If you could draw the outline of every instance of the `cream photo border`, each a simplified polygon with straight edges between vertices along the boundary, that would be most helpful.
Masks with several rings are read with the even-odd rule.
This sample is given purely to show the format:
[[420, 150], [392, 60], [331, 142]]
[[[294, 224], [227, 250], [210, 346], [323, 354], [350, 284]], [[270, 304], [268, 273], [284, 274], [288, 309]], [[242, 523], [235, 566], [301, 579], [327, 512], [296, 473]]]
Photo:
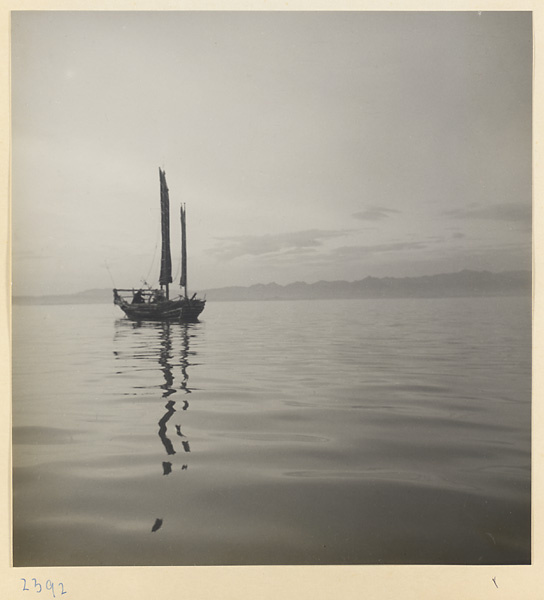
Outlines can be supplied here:
[[[187, 598], [194, 600], [330, 600], [360, 600], [385, 598], [454, 600], [498, 598], [513, 600], [544, 598], [544, 567], [542, 553], [542, 463], [544, 448], [542, 436], [543, 406], [538, 400], [543, 387], [540, 348], [544, 335], [541, 313], [538, 270], [540, 259], [539, 233], [542, 228], [542, 210], [538, 201], [544, 183], [543, 178], [541, 141], [543, 132], [542, 105], [544, 51], [541, 42], [544, 31], [544, 2], [537, 0], [422, 0], [305, 0], [288, 1], [264, 0], [188, 1], [172, 0], [0, 0], [1, 113], [0, 158], [1, 211], [0, 228], [2, 242], [0, 261], [3, 292], [0, 296], [0, 387], [0, 435], [2, 486], [0, 497], [0, 597], [7, 600], [34, 599], [36, 591], [23, 591], [22, 578], [40, 580], [45, 587], [35, 600], [53, 597], [44, 585], [47, 580], [63, 582], [66, 600], [135, 600]], [[10, 180], [10, 12], [14, 10], [91, 10], [95, 11], [128, 10], [156, 11], [163, 10], [271, 10], [472, 11], [533, 11], [534, 36], [533, 145], [533, 361], [532, 566], [353, 566], [165, 567], [69, 567], [13, 568], [11, 564], [11, 339]]]

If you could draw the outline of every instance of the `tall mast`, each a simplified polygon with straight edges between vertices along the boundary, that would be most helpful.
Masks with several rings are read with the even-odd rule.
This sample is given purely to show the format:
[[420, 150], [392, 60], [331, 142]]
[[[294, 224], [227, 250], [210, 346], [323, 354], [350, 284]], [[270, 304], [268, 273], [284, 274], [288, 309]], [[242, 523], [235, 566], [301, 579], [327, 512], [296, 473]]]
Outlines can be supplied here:
[[186, 238], [186, 212], [185, 205], [180, 205], [181, 227], [181, 270], [180, 287], [184, 287], [184, 295], [186, 299], [188, 297], [187, 290], [187, 261]]
[[169, 211], [169, 194], [164, 171], [159, 168], [160, 180], [161, 226], [162, 242], [161, 267], [159, 281], [162, 290], [164, 285], [167, 300], [169, 297], [169, 285], [172, 281], [172, 270], [170, 246]]

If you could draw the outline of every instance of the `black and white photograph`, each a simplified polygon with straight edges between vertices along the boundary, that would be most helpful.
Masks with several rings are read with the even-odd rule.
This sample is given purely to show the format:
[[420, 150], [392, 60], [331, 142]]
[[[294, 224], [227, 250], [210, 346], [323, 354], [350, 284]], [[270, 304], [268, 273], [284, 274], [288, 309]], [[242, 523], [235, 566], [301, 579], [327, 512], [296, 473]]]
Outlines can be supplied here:
[[[10, 16], [12, 397], [11, 401], [12, 563], [14, 567], [356, 566], [361, 565], [530, 566], [534, 559], [532, 481], [533, 103], [533, 12], [476, 10], [454, 11], [13, 10]], [[63, 584], [44, 576], [43, 591], [60, 597]], [[500, 593], [500, 579], [487, 586]]]

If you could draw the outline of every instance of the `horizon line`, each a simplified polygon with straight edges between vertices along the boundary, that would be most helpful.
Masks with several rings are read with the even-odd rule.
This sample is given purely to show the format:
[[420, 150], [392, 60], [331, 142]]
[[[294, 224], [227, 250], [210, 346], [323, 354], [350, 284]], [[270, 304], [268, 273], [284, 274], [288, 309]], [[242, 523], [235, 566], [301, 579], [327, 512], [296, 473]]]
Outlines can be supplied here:
[[[474, 273], [481, 274], [488, 273], [496, 275], [510, 273], [533, 273], [533, 269], [513, 269], [498, 271], [491, 271], [487, 269], [479, 270], [465, 268], [457, 271], [440, 272], [429, 275], [401, 276], [403, 277], [388, 276], [376, 277], [378, 276], [368, 275], [360, 279], [348, 280], [344, 279], [332, 280], [321, 279], [311, 283], [299, 280], [284, 284], [279, 284], [273, 280], [268, 283], [255, 283], [247, 285], [227, 285], [219, 287], [212, 287], [204, 288], [201, 292], [213, 291], [232, 288], [237, 288], [248, 289], [257, 286], [266, 286], [275, 285], [283, 288], [296, 284], [315, 285], [321, 283], [353, 283], [370, 279], [384, 280], [389, 279], [403, 280], [410, 279], [419, 279], [444, 275], [455, 275], [463, 273]], [[44, 294], [11, 294], [11, 298], [37, 298], [61, 296], [75, 296], [96, 290], [101, 290], [120, 289], [122, 288], [99, 287], [101, 288], [89, 288], [75, 292], [69, 292], [52, 294], [48, 293]], [[144, 289], [144, 286], [138, 287], [134, 286], [129, 289]], [[151, 290], [153, 287], [148, 286]]]

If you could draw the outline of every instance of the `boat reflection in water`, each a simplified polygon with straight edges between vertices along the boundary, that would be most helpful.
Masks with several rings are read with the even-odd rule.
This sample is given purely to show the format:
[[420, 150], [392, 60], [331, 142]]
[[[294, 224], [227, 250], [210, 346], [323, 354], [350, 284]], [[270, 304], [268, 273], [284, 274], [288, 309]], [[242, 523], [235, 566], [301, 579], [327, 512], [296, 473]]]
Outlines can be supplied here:
[[[189, 383], [188, 369], [190, 365], [189, 356], [197, 354], [189, 350], [190, 338], [195, 337], [201, 323], [163, 322], [132, 322], [126, 319], [121, 319], [116, 322], [116, 341], [121, 345], [130, 344], [127, 349], [114, 351], [115, 358], [119, 360], [128, 358], [128, 363], [134, 367], [136, 362], [144, 361], [148, 363], [144, 368], [134, 369], [133, 390], [137, 390], [138, 397], [143, 393], [148, 397], [150, 389], [161, 390], [160, 399], [166, 402], [157, 422], [158, 428], [157, 433], [166, 455], [161, 464], [162, 475], [168, 476], [175, 472], [187, 471], [188, 467], [187, 461], [179, 467], [174, 466], [172, 457], [178, 453], [191, 453], [190, 442], [185, 431], [184, 417], [190, 406], [186, 396], [192, 392]], [[163, 519], [157, 516], [151, 528], [152, 532], [158, 531], [163, 525]], [[157, 362], [162, 374], [162, 383], [158, 384], [156, 378]], [[177, 400], [175, 394], [182, 393], [184, 397]], [[117, 373], [127, 376], [127, 370]], [[146, 379], [142, 381], [142, 371]]]
[[[191, 393], [188, 383], [189, 377], [187, 372], [189, 349], [189, 330], [190, 324], [185, 323], [173, 324], [166, 322], [160, 324], [161, 330], [161, 346], [159, 362], [164, 377], [165, 383], [160, 386], [163, 391], [162, 398], [167, 398], [178, 391], [174, 387], [174, 379], [172, 361], [173, 360], [171, 327], [179, 328], [181, 335], [181, 353], [179, 366], [181, 370], [182, 378], [180, 390], [187, 394]], [[165, 405], [166, 411], [158, 423], [159, 427], [158, 434], [168, 455], [177, 454], [168, 435], [168, 422], [176, 412], [174, 400], [170, 400]], [[181, 424], [175, 425], [177, 435], [183, 438], [182, 447], [185, 452], [190, 452], [189, 442], [181, 431]], [[171, 462], [163, 462], [164, 475], [170, 474], [172, 470]], [[189, 402], [185, 399], [181, 410], [188, 410]], [[185, 470], [188, 466], [184, 464]]]

